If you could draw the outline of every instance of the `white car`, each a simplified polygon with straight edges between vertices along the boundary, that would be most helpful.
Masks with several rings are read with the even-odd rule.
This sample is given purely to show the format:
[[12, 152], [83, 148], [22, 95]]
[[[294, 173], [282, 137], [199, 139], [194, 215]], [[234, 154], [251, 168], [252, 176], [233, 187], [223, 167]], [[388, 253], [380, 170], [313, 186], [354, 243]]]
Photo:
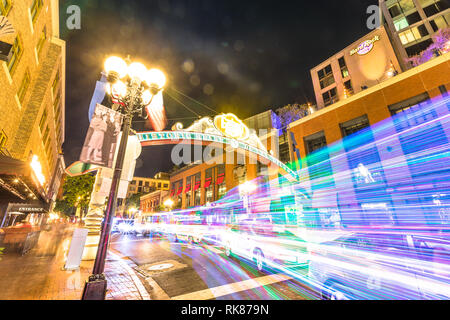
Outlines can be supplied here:
[[307, 266], [309, 257], [307, 247], [307, 243], [302, 239], [290, 232], [284, 227], [261, 221], [244, 221], [232, 225], [222, 233], [222, 242], [227, 256], [237, 256], [254, 262], [259, 272], [267, 268]]

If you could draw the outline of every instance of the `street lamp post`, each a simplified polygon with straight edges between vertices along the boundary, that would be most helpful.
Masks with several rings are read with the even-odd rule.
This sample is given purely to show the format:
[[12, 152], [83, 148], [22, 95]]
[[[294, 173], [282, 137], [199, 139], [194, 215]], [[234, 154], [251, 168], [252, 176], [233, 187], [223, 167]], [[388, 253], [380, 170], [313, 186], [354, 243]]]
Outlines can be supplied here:
[[[162, 89], [165, 84], [166, 79], [163, 73], [156, 69], [147, 70], [145, 66], [139, 63], [133, 63], [129, 65], [123, 59], [116, 57], [110, 57], [105, 62], [105, 70], [108, 75], [108, 93], [112, 96], [113, 102], [117, 102], [122, 106], [121, 110], [124, 115], [124, 119], [122, 132], [122, 136], [119, 147], [109, 196], [101, 232], [99, 244], [94, 264], [93, 273], [86, 283], [83, 291], [82, 300], [104, 300], [106, 296], [107, 282], [104, 274], [104, 270], [112, 222], [116, 208], [117, 197], [125, 156], [128, 138], [130, 131], [133, 114], [137, 113], [144, 114], [144, 108], [151, 103], [153, 96], [157, 94]], [[121, 82], [122, 78], [126, 82]]]

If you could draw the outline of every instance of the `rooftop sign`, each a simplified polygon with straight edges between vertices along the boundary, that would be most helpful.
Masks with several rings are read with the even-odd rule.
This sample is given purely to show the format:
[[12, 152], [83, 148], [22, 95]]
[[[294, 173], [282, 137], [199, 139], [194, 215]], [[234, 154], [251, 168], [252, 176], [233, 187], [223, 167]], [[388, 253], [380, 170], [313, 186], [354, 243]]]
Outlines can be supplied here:
[[373, 49], [374, 45], [375, 42], [380, 40], [380, 39], [379, 35], [375, 35], [371, 40], [367, 40], [363, 42], [356, 48], [350, 51], [350, 55], [358, 54], [359, 55], [363, 55], [367, 54]]

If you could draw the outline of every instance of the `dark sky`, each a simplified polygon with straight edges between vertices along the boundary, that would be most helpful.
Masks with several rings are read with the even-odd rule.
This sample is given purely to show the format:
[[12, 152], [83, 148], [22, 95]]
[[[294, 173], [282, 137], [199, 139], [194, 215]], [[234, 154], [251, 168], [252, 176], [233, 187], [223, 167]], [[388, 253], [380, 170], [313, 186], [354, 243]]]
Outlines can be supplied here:
[[[233, 112], [242, 119], [269, 109], [275, 109], [290, 103], [314, 102], [314, 98], [309, 70], [369, 32], [366, 26], [367, 15], [366, 10], [369, 5], [378, 4], [378, 0], [303, 0], [291, 1], [239, 0], [61, 0], [61, 37], [67, 41], [66, 132], [63, 149], [67, 165], [77, 162], [89, 123], [88, 108], [96, 82], [100, 76], [105, 58], [111, 55], [131, 56], [132, 60], [142, 62], [148, 67], [157, 67], [165, 71], [168, 77], [168, 86], [165, 91], [164, 98], [169, 127], [176, 121], [182, 121], [186, 127], [193, 122], [196, 116], [171, 97], [177, 99], [200, 115], [215, 115], [212, 111], [180, 95], [177, 91], [181, 92], [219, 112]], [[145, 147], [137, 163], [136, 176], [151, 176], [160, 171], [168, 171], [173, 165], [170, 160], [171, 146]], [[66, 26], [66, 7], [75, 3], [81, 7], [81, 30], [68, 30]], [[137, 129], [145, 123], [135, 123]]]

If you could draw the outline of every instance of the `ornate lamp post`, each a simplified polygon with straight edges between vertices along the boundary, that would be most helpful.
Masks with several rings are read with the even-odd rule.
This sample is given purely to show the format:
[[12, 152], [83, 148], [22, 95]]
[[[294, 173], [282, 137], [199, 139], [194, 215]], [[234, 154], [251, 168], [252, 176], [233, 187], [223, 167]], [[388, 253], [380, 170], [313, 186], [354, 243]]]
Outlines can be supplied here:
[[104, 270], [112, 222], [116, 208], [117, 196], [123, 165], [131, 123], [134, 114], [139, 114], [144, 117], [145, 111], [145, 107], [151, 103], [153, 96], [157, 94], [164, 87], [166, 80], [164, 73], [156, 69], [148, 70], [143, 64], [134, 62], [128, 65], [124, 60], [118, 57], [110, 57], [105, 62], [104, 68], [107, 74], [108, 84], [108, 92], [111, 96], [113, 101], [121, 105], [120, 111], [124, 114], [124, 119], [122, 131], [122, 136], [119, 147], [109, 196], [104, 219], [100, 236], [99, 244], [94, 264], [93, 273], [89, 278], [85, 285], [82, 297], [83, 300], [104, 300], [106, 296], [107, 282], [104, 274]]

